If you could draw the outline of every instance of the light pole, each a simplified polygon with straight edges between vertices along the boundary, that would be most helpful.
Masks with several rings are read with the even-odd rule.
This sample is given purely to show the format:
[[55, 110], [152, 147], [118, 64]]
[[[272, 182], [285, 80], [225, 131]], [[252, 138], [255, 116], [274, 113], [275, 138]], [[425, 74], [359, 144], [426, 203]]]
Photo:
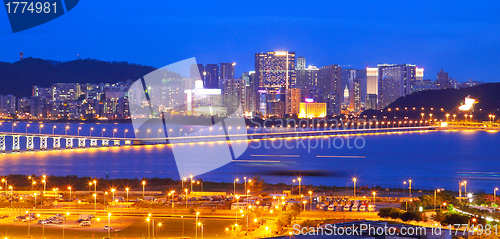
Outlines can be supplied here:
[[188, 189], [184, 189], [186, 196], [186, 208], [187, 210], [188, 200]]
[[294, 184], [296, 181], [294, 178], [292, 181], [292, 186], [291, 195], [293, 195], [293, 190]]
[[129, 188], [128, 187], [124, 189], [126, 189], [127, 199], [127, 203], [129, 200]]
[[69, 126], [66, 126], [65, 129], [65, 135], [67, 135], [67, 131], [69, 128]]
[[234, 190], [233, 195], [236, 195], [236, 182], [240, 181], [239, 180], [239, 178], [235, 178], [234, 181]]
[[299, 183], [299, 195], [301, 195], [301, 178], [300, 177], [297, 179]]
[[81, 129], [81, 127], [78, 127], [77, 134], [78, 137], [79, 135], [79, 133]]
[[124, 138], [126, 138], [126, 134], [128, 131], [128, 129], [125, 129], [124, 132]]
[[248, 178], [244, 177], [245, 185], [244, 189], [245, 187], [245, 194], [247, 190], [247, 184], [246, 186], [247, 179]]
[[146, 181], [144, 180], [142, 181], [143, 191], [143, 198], [144, 200], [145, 193], [145, 189]]
[[312, 191], [307, 192], [309, 193], [310, 197], [310, 211], [312, 211]]
[[108, 213], [108, 238], [111, 238], [110, 235], [111, 226], [110, 221], [111, 213]]
[[376, 199], [376, 192], [374, 191], [372, 192], [373, 198], [373, 205], [375, 205]]
[[193, 192], [193, 175], [191, 175], [189, 176], [191, 181], [190, 184], [191, 187], [190, 192]]
[[464, 194], [467, 195], [467, 189], [466, 191], [467, 181], [465, 180], [463, 181], [464, 187]]
[[114, 188], [111, 189], [112, 195], [112, 201], [114, 202], [115, 201], [115, 197], [114, 197], [116, 189]]
[[102, 132], [101, 137], [105, 137], [103, 135], [106, 130], [105, 128], [102, 128]]
[[158, 129], [158, 138], [160, 138], [160, 133], [163, 131], [160, 129]]
[[65, 222], [67, 217], [69, 217], [70, 213], [68, 212], [66, 213], [66, 217], [65, 219], [64, 217], [63, 226], [63, 239], [64, 239], [65, 233], [64, 234]]
[[403, 191], [403, 197], [405, 197], [405, 193], [406, 183], [408, 182], [404, 181], [403, 184], [404, 184]]
[[56, 126], [54, 124], [53, 129], [53, 136], [55, 133]]
[[448, 119], [450, 115], [448, 112], [445, 116], [446, 116], [446, 120], [448, 123], [449, 120]]
[[94, 193], [96, 193], [97, 195], [96, 189], [97, 181], [95, 180], [93, 180], [94, 189]]
[[437, 192], [440, 192], [440, 189], [436, 189], [435, 191], [434, 189], [434, 211], [436, 211], [436, 196]]
[[94, 210], [96, 210], [97, 196], [94, 192], [93, 196], [94, 198]]
[[113, 138], [115, 138], [115, 134], [117, 131], [116, 127], [114, 130], [113, 128]]
[[498, 191], [498, 188], [495, 188], [494, 191], [494, 202], [496, 205], [496, 191]]
[[174, 210], [174, 197], [175, 191], [173, 190], [169, 193], [172, 197], [172, 214]]
[[356, 184], [357, 178], [354, 177], [352, 180], [353, 180], [354, 186], [354, 192], [353, 190], [354, 193], [353, 194], [355, 199], [356, 195]]
[[91, 137], [91, 134], [94, 129], [93, 127], [90, 128], [90, 132], [89, 136]]
[[18, 123], [13, 123], [12, 126], [12, 134], [14, 130], [14, 128], [17, 124]]
[[411, 183], [412, 185], [412, 180], [411, 179], [407, 181], [409, 181], [409, 193], [410, 199], [412, 197], [411, 188], [412, 190]]
[[68, 189], [70, 193], [70, 201], [72, 201], [72, 195], [71, 197], [72, 193], [72, 189], [70, 185], [68, 188]]
[[454, 122], [456, 118], [456, 114], [451, 115], [453, 116], [453, 120]]
[[181, 135], [182, 129], [179, 129], [179, 137], [181, 137]]
[[[27, 135], [28, 128], [30, 125], [31, 124], [26, 124], [26, 133]], [[490, 119], [490, 121], [491, 121], [491, 120]]]

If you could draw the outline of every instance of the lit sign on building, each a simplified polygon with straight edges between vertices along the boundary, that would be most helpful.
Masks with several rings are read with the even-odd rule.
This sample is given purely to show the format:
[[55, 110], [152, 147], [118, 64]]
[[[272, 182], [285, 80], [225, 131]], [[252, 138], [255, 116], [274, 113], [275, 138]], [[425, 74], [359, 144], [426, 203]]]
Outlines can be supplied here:
[[305, 98], [305, 102], [308, 103], [314, 103], [314, 99], [310, 98]]
[[459, 110], [464, 111], [468, 111], [472, 108], [475, 103], [475, 99], [470, 98], [470, 95], [465, 98], [465, 103], [463, 105], [459, 106]]

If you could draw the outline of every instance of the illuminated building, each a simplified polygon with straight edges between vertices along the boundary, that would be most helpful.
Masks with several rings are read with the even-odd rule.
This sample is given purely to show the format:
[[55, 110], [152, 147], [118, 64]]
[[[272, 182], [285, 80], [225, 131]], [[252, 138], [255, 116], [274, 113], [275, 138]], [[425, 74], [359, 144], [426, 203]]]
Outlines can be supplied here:
[[357, 113], [361, 112], [361, 103], [362, 105], [361, 98], [361, 79], [357, 78], [354, 78], [353, 81], [353, 85], [350, 98], [350, 106], [351, 110]]
[[[319, 69], [318, 74], [318, 81], [317, 88], [321, 89], [323, 98], [322, 96], [321, 102], [328, 102], [329, 107], [335, 106], [331, 109], [329, 109], [329, 112], [333, 112], [334, 115], [340, 113], [340, 106], [342, 94], [341, 81], [341, 76], [342, 68], [337, 65], [327, 65], [329, 66], [324, 66]], [[330, 102], [331, 100], [335, 100], [335, 102]]]
[[203, 73], [204, 88], [208, 89], [212, 89], [219, 88], [219, 66], [216, 64], [207, 64]]
[[234, 79], [235, 77], [235, 63], [220, 63], [220, 71], [219, 78], [220, 80], [229, 79]]
[[296, 85], [299, 86], [317, 86], [318, 82], [318, 73], [319, 69], [315, 66], [311, 65], [304, 69], [298, 70], [297, 69], [296, 76]]
[[230, 114], [236, 111], [241, 104], [242, 110], [245, 106], [245, 91], [246, 87], [245, 80], [241, 79], [225, 79], [221, 80], [221, 84], [222, 96], [223, 105], [227, 108], [227, 112]]
[[[379, 64], [378, 67], [378, 109], [382, 109], [400, 97], [408, 95], [412, 93], [412, 83], [417, 82], [417, 68], [415, 65], [407, 64], [398, 65], [394, 64]], [[419, 79], [423, 77], [423, 68], [419, 73], [418, 77]]]
[[0, 95], [0, 114], [12, 114], [16, 113], [16, 97], [12, 95]]
[[313, 103], [301, 102], [300, 105], [299, 114], [299, 118], [319, 118], [326, 117], [326, 103]]
[[57, 83], [52, 85], [52, 100], [56, 101], [77, 100], [80, 94], [80, 88], [79, 84], [75, 83]]
[[[260, 99], [260, 112], [266, 115], [264, 112], [273, 115], [281, 115], [289, 112], [285, 104], [287, 91], [293, 87], [296, 83], [295, 58], [295, 52], [281, 51], [275, 51], [277, 52], [257, 53], [255, 55], [255, 80], [259, 83]], [[279, 112], [282, 110], [283, 108], [283, 112]]]
[[373, 94], [377, 95], [378, 93], [378, 68], [371, 68], [367, 67], [366, 69], [367, 73], [367, 90], [366, 94]]
[[376, 110], [377, 108], [377, 95], [375, 94], [367, 94], [366, 99], [366, 103], [365, 110], [373, 109]]
[[255, 55], [255, 65], [256, 79], [259, 83], [259, 88], [267, 91], [268, 94], [279, 92], [281, 90], [285, 91], [295, 85], [295, 52], [281, 51], [275, 51], [277, 52], [257, 53]]
[[475, 99], [470, 98], [470, 95], [466, 97], [464, 101], [464, 105], [463, 103], [460, 107], [459, 105], [459, 110], [464, 111], [470, 111], [472, 107], [473, 107], [475, 103]]
[[297, 72], [298, 70], [302, 70], [306, 69], [306, 59], [303, 57], [297, 57], [297, 61], [296, 68]]
[[291, 114], [298, 114], [299, 112], [299, 107], [301, 99], [301, 91], [299, 88], [295, 88], [293, 89], [289, 89], [286, 96], [287, 102], [288, 113]]

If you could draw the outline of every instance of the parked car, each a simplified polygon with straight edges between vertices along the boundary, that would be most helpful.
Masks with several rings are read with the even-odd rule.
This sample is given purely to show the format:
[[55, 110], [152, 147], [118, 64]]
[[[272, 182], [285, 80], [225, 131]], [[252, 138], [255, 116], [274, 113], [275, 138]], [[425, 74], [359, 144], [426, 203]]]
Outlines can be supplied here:
[[80, 222], [79, 226], [91, 226], [91, 222], [89, 221], [84, 221]]
[[26, 216], [17, 216], [14, 220], [14, 222], [21, 221], [26, 218], [24, 217]]
[[1, 217], [0, 215], [0, 219], [4, 219], [8, 217], [8, 215], [2, 215]]
[[103, 230], [107, 230], [105, 231], [110, 230], [110, 231], [114, 229], [110, 226], [109, 225], [105, 225], [103, 228]]

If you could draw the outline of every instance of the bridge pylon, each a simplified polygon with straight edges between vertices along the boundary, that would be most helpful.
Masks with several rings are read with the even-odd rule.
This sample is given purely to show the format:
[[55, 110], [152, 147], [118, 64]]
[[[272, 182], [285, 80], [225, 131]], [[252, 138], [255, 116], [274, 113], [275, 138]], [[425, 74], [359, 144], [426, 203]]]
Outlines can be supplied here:
[[5, 145], [5, 135], [0, 135], [0, 151], [4, 153], [5, 153], [6, 146]]
[[48, 136], [41, 136], [40, 139], [40, 150], [47, 150], [47, 142]]
[[72, 150], [73, 146], [73, 138], [67, 138], [65, 139], [66, 149], [71, 148]]
[[33, 141], [34, 136], [26, 136], [27, 138], [26, 146], [26, 150], [29, 151], [31, 150], [32, 152], [34, 149], [34, 139]]
[[13, 139], [13, 143], [12, 148], [13, 152], [19, 152], [20, 150], [20, 136], [18, 135], [12, 135]]
[[57, 149], [59, 150], [60, 149], [60, 145], [61, 137], [54, 137], [53, 140], [53, 148], [54, 150]]

